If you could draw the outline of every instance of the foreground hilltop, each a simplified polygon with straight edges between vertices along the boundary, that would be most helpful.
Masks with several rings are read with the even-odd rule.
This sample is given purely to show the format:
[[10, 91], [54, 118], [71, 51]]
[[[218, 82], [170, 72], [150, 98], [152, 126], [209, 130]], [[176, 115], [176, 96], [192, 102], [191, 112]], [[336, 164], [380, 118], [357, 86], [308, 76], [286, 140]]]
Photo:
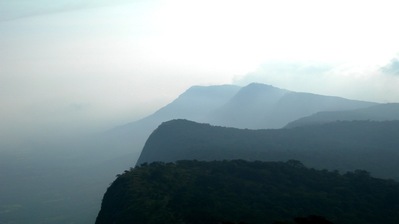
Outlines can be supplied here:
[[399, 155], [398, 151], [399, 141], [399, 121], [386, 121], [382, 122], [368, 121], [346, 121], [329, 123], [321, 125], [307, 126], [289, 129], [252, 130], [221, 127], [198, 123], [186, 120], [172, 120], [161, 125], [151, 134], [144, 147], [137, 164], [148, 163], [156, 161], [171, 162], [182, 160], [202, 160], [206, 161], [230, 159], [237, 159], [271, 161], [282, 161], [293, 159], [302, 161], [305, 165], [316, 168], [346, 171], [358, 169], [364, 169], [379, 177], [399, 179]]
[[[399, 224], [399, 186], [397, 182], [373, 178], [365, 171], [360, 170], [342, 175], [336, 172], [321, 171], [307, 168], [298, 161], [292, 160], [285, 162], [247, 162], [242, 160], [205, 162], [195, 161], [179, 161], [175, 163], [160, 163], [144, 164], [122, 174], [111, 184], [104, 196], [101, 208], [95, 224], [121, 223], [158, 224], [181, 224], [186, 223], [197, 224], [236, 223], [260, 224], [275, 223], [294, 223], [284, 220], [290, 220], [295, 217], [314, 215], [324, 217], [318, 220], [328, 220], [332, 222], [312, 222], [316, 223], [349, 223], [353, 224], [374, 223]], [[296, 222], [300, 223], [313, 223], [311, 222]]]

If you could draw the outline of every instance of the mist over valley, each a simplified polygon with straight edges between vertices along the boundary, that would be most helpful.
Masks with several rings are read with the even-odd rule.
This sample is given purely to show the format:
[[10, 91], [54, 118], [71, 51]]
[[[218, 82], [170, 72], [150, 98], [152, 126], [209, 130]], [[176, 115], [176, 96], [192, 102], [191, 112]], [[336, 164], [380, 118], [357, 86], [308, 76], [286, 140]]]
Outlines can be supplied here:
[[141, 218], [136, 223], [250, 223], [276, 222], [281, 223], [321, 222], [330, 223], [396, 223], [398, 167], [399, 73], [399, 33], [395, 28], [397, 4], [387, 0], [360, 3], [349, 1], [320, 2], [311, 0], [257, 1], [147, 1], [33, 0], [29, 1], [0, 1], [0, 223], [13, 224], [40, 223], [46, 224], [73, 223], [132, 223], [131, 218]]
[[[291, 159], [297, 159], [314, 168], [345, 171], [364, 169], [379, 177], [398, 179], [399, 175], [394, 172], [398, 159], [396, 150], [397, 122], [392, 121], [399, 112], [399, 108], [394, 104], [382, 104], [285, 90], [265, 84], [253, 83], [243, 87], [232, 85], [208, 86], [192, 86], [173, 101], [147, 117], [86, 138], [80, 138], [73, 141], [33, 144], [29, 150], [12, 152], [8, 151], [2, 152], [2, 178], [5, 182], [1, 189], [3, 217], [23, 223], [33, 220], [54, 223], [72, 220], [83, 223], [92, 222], [101, 205], [101, 199], [104, 191], [114, 179], [115, 175], [129, 168], [146, 162], [161, 161], [170, 162], [190, 159], [211, 161], [236, 159], [272, 161], [285, 161]], [[303, 123], [302, 119], [307, 119], [324, 113], [348, 113], [352, 115], [349, 120], [331, 116], [330, 120], [315, 124], [311, 122], [303, 127], [289, 128], [290, 124]], [[198, 124], [197, 130], [194, 122], [209, 123], [220, 127], [202, 126]], [[372, 111], [358, 115], [352, 111]], [[34, 208], [35, 216], [30, 215]], [[346, 120], [351, 122], [340, 123]], [[171, 130], [160, 131], [166, 128]]]

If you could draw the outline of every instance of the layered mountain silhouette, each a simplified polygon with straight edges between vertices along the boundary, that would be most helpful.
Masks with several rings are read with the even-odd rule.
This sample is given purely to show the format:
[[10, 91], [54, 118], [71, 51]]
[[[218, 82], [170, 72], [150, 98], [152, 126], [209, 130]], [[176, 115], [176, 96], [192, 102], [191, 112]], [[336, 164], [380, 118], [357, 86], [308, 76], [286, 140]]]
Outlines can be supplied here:
[[186, 120], [172, 120], [161, 125], [152, 133], [144, 147], [137, 164], [150, 163], [155, 161], [170, 162], [181, 160], [198, 160], [205, 161], [242, 159], [252, 161], [256, 160], [267, 161], [283, 161], [293, 159], [302, 161], [306, 165], [314, 168], [347, 171], [358, 169], [364, 169], [379, 177], [399, 179], [399, 154], [397, 148], [399, 144], [399, 121], [386, 121], [382, 122], [368, 121], [333, 122], [321, 125], [307, 126], [289, 129], [250, 130], [212, 126], [208, 124], [201, 124]]
[[[174, 119], [188, 119], [198, 122], [231, 127], [255, 129], [280, 128], [297, 119], [322, 111], [348, 110], [372, 106], [376, 103], [349, 100], [337, 97], [323, 96], [306, 93], [298, 93], [263, 84], [255, 83], [243, 87], [232, 85], [202, 86], [192, 86], [173, 101], [147, 117], [110, 130], [83, 143], [77, 143], [71, 148], [77, 151], [68, 157], [72, 157], [74, 165], [77, 161], [83, 164], [89, 172], [93, 173], [93, 178], [100, 180], [94, 184], [87, 179], [86, 190], [92, 192], [93, 184], [99, 189], [105, 189], [113, 179], [115, 174], [121, 172], [127, 168], [135, 165], [138, 159], [146, 141], [152, 132], [163, 122]], [[97, 198], [85, 198], [84, 202], [95, 200], [99, 201], [101, 195], [97, 193]], [[106, 168], [107, 172], [97, 172]]]
[[[254, 83], [244, 87], [229, 85], [207, 86], [195, 86], [190, 88], [169, 104], [143, 119], [115, 128], [91, 139], [65, 146], [69, 153], [61, 158], [70, 158], [67, 164], [93, 174], [91, 179], [87, 176], [73, 170], [80, 179], [75, 182], [82, 183], [79, 188], [83, 192], [92, 192], [84, 197], [77, 197], [74, 203], [92, 209], [95, 202], [101, 200], [102, 190], [108, 187], [110, 182], [114, 179], [115, 175], [130, 167], [135, 165], [144, 146], [145, 142], [153, 131], [163, 122], [173, 119], [187, 119], [203, 123], [233, 127], [256, 129], [277, 128], [282, 127], [294, 120], [325, 110], [341, 110], [363, 108], [375, 105], [375, 103], [347, 100], [341, 98], [294, 92], [267, 85]], [[57, 183], [61, 186], [67, 188], [63, 181], [70, 183], [75, 183], [73, 179], [68, 181], [54, 173], [55, 179], [47, 182]], [[54, 204], [48, 205], [43, 203], [44, 210], [52, 211], [58, 207]], [[73, 217], [76, 212], [69, 212], [68, 216]], [[58, 206], [66, 206], [60, 200]], [[66, 199], [71, 195], [64, 194]], [[84, 212], [90, 209], [79, 209]], [[78, 208], [75, 206], [68, 206], [72, 208]], [[98, 171], [106, 169], [106, 172]]]
[[351, 110], [370, 107], [378, 104], [371, 102], [344, 99], [339, 97], [325, 96], [307, 93], [303, 93], [286, 90], [264, 84], [253, 83], [243, 87], [231, 85], [211, 86], [195, 86], [190, 88], [171, 103], [160, 109], [153, 114], [138, 121], [127, 124], [116, 128], [109, 131], [103, 139], [105, 148], [113, 148], [113, 153], [120, 154], [135, 152], [140, 152], [144, 145], [145, 141], [154, 129], [163, 122], [174, 119], [186, 119], [198, 122], [222, 126], [231, 127], [253, 129], [259, 129], [282, 128], [290, 122], [315, 113], [323, 111], [328, 111]]
[[[254, 83], [244, 87], [231, 85], [211, 86], [195, 86], [190, 88], [171, 103], [145, 118], [113, 129], [103, 134], [70, 142], [69, 141], [43, 145], [29, 143], [28, 148], [34, 148], [35, 153], [23, 158], [14, 159], [7, 167], [13, 167], [17, 170], [4, 169], [1, 174], [7, 187], [2, 189], [7, 199], [1, 200], [0, 207], [7, 211], [11, 208], [13, 212], [2, 213], [5, 219], [21, 222], [39, 223], [44, 222], [58, 223], [62, 222], [89, 223], [101, 199], [103, 191], [114, 178], [116, 174], [134, 165], [139, 157], [145, 142], [153, 131], [163, 122], [173, 119], [183, 118], [199, 122], [222, 126], [253, 129], [280, 128], [295, 120], [323, 111], [355, 110], [377, 105], [376, 103], [349, 100], [341, 98], [304, 93], [299, 93], [281, 89], [267, 85]], [[12, 160], [2, 153], [2, 162]], [[15, 201], [19, 201], [23, 208], [15, 207]], [[39, 171], [31, 168], [33, 163], [35, 167], [44, 167]], [[384, 167], [390, 164], [388, 158], [387, 163], [381, 160]], [[392, 171], [398, 168], [392, 165]], [[71, 193], [70, 189], [79, 189]], [[32, 209], [36, 211], [33, 216]], [[394, 153], [391, 158], [396, 158]], [[354, 162], [353, 167], [358, 164]]]

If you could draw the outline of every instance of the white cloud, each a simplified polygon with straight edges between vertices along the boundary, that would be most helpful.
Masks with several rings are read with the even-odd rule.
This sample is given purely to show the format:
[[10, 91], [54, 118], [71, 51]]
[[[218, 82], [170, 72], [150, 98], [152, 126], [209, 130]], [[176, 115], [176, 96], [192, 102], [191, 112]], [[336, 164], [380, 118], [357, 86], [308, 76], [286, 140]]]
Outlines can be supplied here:
[[399, 76], [399, 59], [397, 58], [395, 58], [391, 60], [390, 63], [382, 67], [381, 68], [381, 72], [382, 72], [386, 74]]
[[382, 103], [391, 102], [399, 102], [399, 77], [386, 74], [382, 72], [380, 67], [376, 65], [367, 66], [352, 63], [336, 64], [322, 64], [315, 62], [285, 62], [270, 62], [264, 64], [256, 71], [243, 76], [237, 76], [234, 82], [238, 84], [246, 84], [252, 82], [258, 82], [267, 83], [279, 87], [295, 91], [308, 92], [327, 95], [331, 95], [360, 100], [382, 102]]

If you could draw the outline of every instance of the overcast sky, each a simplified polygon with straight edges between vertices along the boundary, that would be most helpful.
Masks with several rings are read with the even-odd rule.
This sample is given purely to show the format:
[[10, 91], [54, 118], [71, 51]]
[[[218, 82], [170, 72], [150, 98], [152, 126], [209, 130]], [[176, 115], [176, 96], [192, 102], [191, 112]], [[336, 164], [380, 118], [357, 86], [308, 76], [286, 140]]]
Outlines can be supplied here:
[[399, 31], [397, 27], [397, 3], [393, 1], [340, 1], [283, 0], [269, 1], [222, 1], [154, 0], [150, 1], [128, 0], [101, 1], [97, 0], [0, 0], [0, 140], [14, 136], [28, 136], [34, 133], [56, 133], [101, 130], [141, 118], [168, 103], [192, 85], [235, 84], [244, 85], [250, 82], [263, 82], [291, 90], [311, 92], [379, 102], [399, 102]]

